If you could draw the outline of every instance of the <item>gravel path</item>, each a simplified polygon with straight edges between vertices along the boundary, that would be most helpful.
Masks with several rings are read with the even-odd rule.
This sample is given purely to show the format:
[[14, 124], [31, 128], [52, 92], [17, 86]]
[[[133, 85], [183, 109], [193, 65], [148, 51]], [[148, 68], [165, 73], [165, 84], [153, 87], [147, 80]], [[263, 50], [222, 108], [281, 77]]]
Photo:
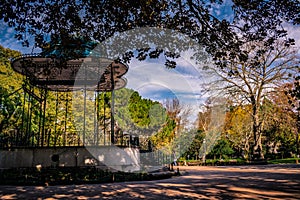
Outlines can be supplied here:
[[160, 200], [167, 199], [300, 199], [300, 165], [269, 165], [265, 166], [205, 167], [201, 166], [189, 167], [179, 167], [183, 175], [169, 179], [152, 181], [130, 182], [99, 184], [71, 185], [61, 186], [0, 186], [0, 199], [98, 199], [156, 199]]

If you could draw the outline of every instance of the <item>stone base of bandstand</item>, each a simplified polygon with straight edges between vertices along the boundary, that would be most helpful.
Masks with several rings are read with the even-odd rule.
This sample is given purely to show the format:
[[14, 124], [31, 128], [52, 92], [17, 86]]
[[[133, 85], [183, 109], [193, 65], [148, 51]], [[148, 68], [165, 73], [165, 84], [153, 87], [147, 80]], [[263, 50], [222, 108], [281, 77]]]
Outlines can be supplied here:
[[0, 149], [0, 168], [4, 169], [11, 168], [41, 167], [86, 167], [90, 166], [98, 168], [105, 170], [115, 171], [134, 172], [140, 171], [140, 157], [139, 148], [131, 147], [102, 146], [101, 146], [91, 146], [87, 147], [52, 147], [22, 148]]

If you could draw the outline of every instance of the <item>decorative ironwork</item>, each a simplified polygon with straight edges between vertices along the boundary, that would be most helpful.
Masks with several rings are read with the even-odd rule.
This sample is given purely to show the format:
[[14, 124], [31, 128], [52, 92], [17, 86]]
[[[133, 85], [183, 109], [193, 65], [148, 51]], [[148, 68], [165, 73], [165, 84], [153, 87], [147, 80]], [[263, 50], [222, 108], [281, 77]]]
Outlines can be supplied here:
[[41, 57], [40, 55], [35, 54], [33, 55], [25, 55], [15, 59], [12, 62], [12, 66], [15, 71], [26, 76], [32, 85], [56, 91], [71, 91], [84, 88], [88, 90], [107, 91], [123, 88], [127, 82], [122, 76], [128, 71], [128, 66], [127, 66], [120, 62], [110, 60], [105, 58], [91, 57], [76, 59], [67, 61], [56, 58]]
[[[122, 77], [128, 70], [128, 66], [120, 62], [111, 60], [106, 58], [92, 57], [93, 56], [67, 60], [49, 53], [23, 55], [12, 60], [12, 69], [26, 77], [23, 88], [24, 96], [24, 105], [22, 121], [22, 127], [11, 134], [17, 135], [10, 143], [11, 146], [20, 147], [40, 147], [63, 146], [104, 145], [110, 145], [117, 141], [115, 137], [114, 104], [114, 90], [122, 88], [127, 84], [127, 80]], [[70, 105], [70, 98], [68, 95], [73, 91], [77, 91], [82, 92], [84, 108], [83, 111], [83, 128], [75, 132], [68, 130], [71, 118], [69, 109]], [[99, 122], [98, 115], [100, 107], [99, 96], [103, 92], [109, 92], [111, 96], [110, 109], [110, 126], [109, 128], [110, 136], [106, 135], [105, 130], [101, 133], [99, 130]], [[86, 99], [90, 97], [93, 92], [94, 106], [94, 132], [89, 134], [86, 126]], [[125, 145], [130, 138], [122, 134], [121, 145]], [[38, 126], [33, 128], [32, 123], [35, 119]], [[52, 113], [48, 113], [48, 108], [52, 106]], [[55, 102], [55, 105], [49, 105], [50, 95], [52, 104]], [[106, 123], [105, 118], [102, 122]]]

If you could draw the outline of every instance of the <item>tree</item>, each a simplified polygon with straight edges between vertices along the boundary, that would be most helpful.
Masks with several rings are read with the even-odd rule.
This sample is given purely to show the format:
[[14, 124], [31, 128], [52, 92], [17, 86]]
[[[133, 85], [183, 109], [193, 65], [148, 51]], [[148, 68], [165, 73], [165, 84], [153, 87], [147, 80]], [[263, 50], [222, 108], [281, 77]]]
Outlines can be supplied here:
[[[107, 133], [110, 133], [111, 129], [111, 107], [114, 106], [114, 123], [115, 140], [120, 139], [119, 135], [120, 136], [125, 135], [131, 135], [138, 136], [140, 140], [140, 144], [142, 148], [146, 148], [150, 137], [160, 131], [167, 122], [167, 116], [166, 109], [159, 102], [148, 99], [142, 98], [138, 92], [127, 88], [124, 88], [114, 91], [114, 105], [112, 105], [111, 97], [111, 92], [104, 92], [99, 94], [98, 113], [98, 120], [99, 128], [103, 134], [108, 135]], [[119, 142], [123, 142], [119, 140]]]
[[287, 99], [287, 97], [280, 88], [276, 95], [273, 96], [270, 100], [266, 99], [263, 101], [262, 108], [265, 114], [264, 117], [265, 119], [262, 131], [263, 131], [263, 143], [265, 143], [266, 149], [266, 156], [273, 158], [281, 154], [281, 157], [285, 156], [286, 157], [292, 157], [296, 152], [296, 135], [297, 131], [296, 120], [296, 115], [289, 105]]
[[22, 87], [22, 76], [13, 71], [13, 70], [10, 66], [10, 59], [19, 55], [21, 53], [0, 46], [0, 140], [5, 140], [7, 146], [11, 145], [10, 143], [11, 131], [17, 128], [20, 128], [22, 109], [23, 104], [22, 99], [22, 93], [20, 90]]
[[199, 149], [199, 157], [205, 158], [206, 154], [208, 154], [213, 149], [220, 137], [223, 130], [225, 115], [227, 100], [223, 98], [217, 97], [209, 97], [200, 109], [201, 110], [198, 114], [197, 120], [196, 123], [198, 131], [201, 135], [202, 139], [202, 144], [198, 147]]
[[251, 42], [244, 46], [244, 51], [247, 52], [248, 61], [243, 61], [239, 59], [229, 57], [221, 62], [227, 62], [226, 68], [212, 68], [212, 70], [218, 77], [214, 84], [221, 84], [218, 89], [225, 91], [223, 94], [228, 96], [232, 99], [234, 99], [240, 103], [245, 102], [249, 103], [251, 105], [252, 127], [254, 140], [253, 153], [258, 154], [260, 158], [263, 158], [262, 145], [261, 141], [262, 133], [263, 113], [261, 109], [261, 104], [263, 99], [268, 96], [270, 90], [276, 85], [285, 81], [291, 80], [292, 76], [297, 68], [298, 61], [294, 51], [290, 46], [292, 44], [281, 41], [278, 41], [273, 45], [267, 48], [262, 42]]
[[[58, 146], [68, 146], [81, 145], [80, 138], [82, 127], [80, 123], [75, 123], [74, 116], [79, 117], [77, 112], [73, 112], [73, 107], [79, 102], [72, 101], [72, 92], [47, 91], [46, 95], [45, 104], [46, 102], [45, 116], [41, 115], [38, 117], [42, 117], [44, 121], [44, 138], [43, 145]], [[94, 131], [94, 126], [87, 126], [86, 133], [90, 133], [85, 135], [90, 135], [94, 136], [94, 134], [90, 134]], [[94, 120], [92, 119], [86, 119], [86, 124], [91, 125]], [[92, 107], [93, 105], [88, 103], [88, 107]]]
[[252, 106], [248, 105], [243, 105], [245, 106], [232, 106], [230, 110], [226, 113], [226, 116], [224, 130], [224, 136], [231, 142], [233, 146], [237, 151], [243, 158], [248, 160], [250, 157], [250, 147], [253, 141], [251, 122], [252, 121], [250, 111]]
[[295, 84], [291, 83], [286, 83], [276, 88], [278, 92], [271, 96], [271, 101], [275, 110], [271, 110], [270, 115], [274, 115], [273, 120], [275, 121], [274, 124], [278, 133], [281, 133], [281, 138], [283, 145], [286, 144], [288, 145], [283, 148], [287, 151], [285, 154], [290, 153], [296, 153], [298, 156], [299, 154], [299, 107], [300, 103], [298, 98], [289, 92], [295, 89]]
[[154, 133], [157, 132], [166, 121], [166, 117], [167, 117], [165, 109], [159, 102], [148, 99], [142, 98], [138, 92], [130, 89], [124, 88], [115, 92], [116, 101], [115, 105], [116, 113], [116, 118], [119, 122], [120, 127], [128, 132], [137, 132], [142, 135], [149, 136]]
[[1, 96], [0, 103], [0, 138], [7, 138], [7, 140], [10, 136], [10, 132], [11, 130], [20, 126], [20, 119], [22, 111], [22, 102], [20, 96], [15, 94], [9, 94], [1, 85], [0, 88], [0, 98]]
[[287, 38], [287, 34], [282, 25], [283, 22], [289, 22], [295, 24], [299, 24], [299, 2], [293, 1], [287, 1], [283, 2], [275, 1], [253, 1], [249, 2], [243, 1], [234, 1], [234, 8], [235, 18], [229, 27], [235, 33], [235, 39], [232, 45], [222, 47], [214, 57], [215, 63], [220, 67], [215, 67], [213, 70], [220, 78], [218, 83], [222, 84], [226, 83], [226, 87], [218, 87], [218, 89], [225, 90], [227, 95], [251, 104], [251, 108], [253, 136], [255, 142], [252, 148], [253, 153], [263, 158], [261, 139], [261, 128], [263, 117], [260, 107], [262, 100], [270, 88], [282, 81], [290, 79], [296, 71], [297, 63], [292, 63], [297, 60], [293, 51], [290, 46], [294, 45], [294, 40]]
[[221, 140], [218, 140], [216, 145], [214, 147], [210, 153], [211, 154], [215, 156], [219, 156], [219, 159], [226, 158], [234, 153], [234, 151], [231, 147], [228, 141], [229, 140], [223, 139], [219, 139]]
[[[173, 151], [178, 150], [178, 147], [174, 147], [177, 143], [182, 145], [187, 143], [184, 141], [187, 125], [187, 118], [190, 112], [190, 110], [187, 106], [182, 104], [178, 99], [167, 99], [164, 103], [165, 110], [166, 114], [166, 120], [163, 127], [155, 134], [151, 137], [151, 139], [156, 147], [157, 148], [165, 147], [169, 146]], [[186, 147], [182, 147], [183, 150]]]
[[[174, 2], [167, 2], [163, 0], [142, 0], [133, 3], [125, 0], [119, 1], [113, 0], [96, 2], [86, 1], [78, 1], [74, 2], [66, 1], [37, 1], [21, 2], [17, 1], [1, 2], [2, 6], [0, 10], [0, 19], [15, 29], [16, 33], [15, 37], [23, 42], [23, 46], [28, 46], [30, 41], [27, 36], [28, 34], [34, 36], [34, 43], [36, 47], [44, 48], [49, 40], [49, 36], [52, 43], [56, 44], [61, 43], [62, 46], [68, 48], [68, 45], [74, 36], [78, 35], [86, 40], [94, 40], [98, 42], [102, 42], [117, 33], [140, 27], [154, 27], [167, 28], [177, 30], [188, 31], [188, 28], [193, 28], [197, 22], [196, 18], [192, 20], [187, 18], [188, 4], [180, 1]], [[136, 49], [139, 51], [137, 58], [142, 60], [147, 57], [154, 58], [158, 58], [163, 51], [161, 48], [153, 49], [146, 47], [142, 49]], [[199, 9], [201, 16], [202, 28], [205, 28], [212, 23], [207, 7], [202, 2], [198, 2]], [[130, 42], [133, 47], [137, 47], [136, 42], [139, 43], [144, 32], [137, 32], [138, 37], [131, 38]], [[130, 52], [123, 52], [127, 60], [134, 56], [132, 53], [135, 49], [126, 49]], [[165, 50], [166, 57], [170, 58], [174, 58], [176, 54]], [[166, 65], [170, 67], [174, 67], [174, 62], [167, 60]], [[219, 20], [215, 20], [213, 24], [218, 24]], [[122, 44], [118, 44], [120, 47], [125, 46]], [[200, 35], [208, 33], [204, 31]], [[164, 33], [153, 33], [157, 35]], [[171, 47], [173, 44], [166, 44]], [[186, 23], [186, 27], [181, 26]]]
[[300, 131], [300, 74], [300, 66], [298, 69], [299, 74], [295, 76], [295, 80], [293, 84], [293, 85], [294, 86], [287, 91], [286, 90], [286, 94], [288, 94], [289, 100], [290, 105], [296, 110], [297, 114], [297, 130], [298, 128], [297, 137], [297, 141], [296, 139], [297, 147], [297, 155], [300, 155], [299, 135]]
[[194, 137], [192, 138], [192, 142], [189, 146], [187, 150], [183, 155], [184, 158], [191, 159], [198, 159], [199, 157], [199, 155], [200, 149], [203, 144], [203, 140], [205, 137], [205, 132], [198, 130]]
[[[28, 35], [33, 35], [35, 46], [43, 48], [50, 39], [56, 44], [62, 42], [62, 46], [67, 46], [71, 37], [78, 35], [87, 39], [91, 39], [102, 42], [117, 33], [140, 27], [156, 27], [172, 29], [184, 34], [197, 41], [198, 44], [205, 46], [207, 51], [217, 58], [226, 57], [226, 51], [232, 50], [231, 53], [241, 58], [245, 59], [245, 52], [240, 51], [240, 45], [245, 42], [237, 39], [237, 34], [231, 31], [230, 21], [222, 20], [213, 15], [208, 11], [216, 4], [222, 4], [222, 1], [211, 0], [209, 1], [199, 0], [195, 1], [189, 0], [185, 1], [179, 0], [169, 2], [162, 0], [142, 0], [134, 2], [123, 0], [119, 1], [113, 0], [95, 2], [86, 0], [71, 2], [66, 0], [60, 1], [22, 1], [15, 0], [7, 2], [2, 0], [0, 11], [0, 19], [16, 30], [16, 38], [22, 41], [25, 46], [29, 45]], [[297, 0], [283, 1], [253, 1], [233, 0], [234, 21], [249, 22], [240, 27], [245, 33], [249, 35], [250, 40], [263, 40], [268, 35], [272, 38], [280, 37], [284, 32], [280, 26], [284, 20], [299, 23], [299, 3]], [[173, 58], [177, 56], [172, 52], [156, 47], [156, 49], [147, 48], [139, 49], [138, 59], [144, 59], [147, 57], [154, 58], [158, 58], [160, 54], [164, 53], [167, 58]], [[136, 47], [135, 42], [139, 42], [144, 33], [139, 32], [137, 37], [133, 37], [130, 42]], [[175, 65], [173, 61], [167, 59], [166, 65], [173, 68]], [[133, 54], [128, 52], [124, 52], [125, 57], [130, 58]], [[259, 31], [253, 32], [253, 26], [259, 25]], [[183, 47], [177, 53], [187, 49], [190, 47]], [[160, 37], [164, 33], [153, 33]], [[168, 44], [170, 48], [173, 44]], [[134, 49], [128, 49], [130, 51]]]

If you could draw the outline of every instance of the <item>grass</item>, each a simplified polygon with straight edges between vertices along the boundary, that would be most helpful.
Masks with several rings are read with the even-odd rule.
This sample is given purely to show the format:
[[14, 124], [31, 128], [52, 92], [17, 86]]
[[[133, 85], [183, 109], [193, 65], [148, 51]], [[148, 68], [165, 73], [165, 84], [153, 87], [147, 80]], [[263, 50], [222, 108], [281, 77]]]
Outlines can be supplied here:
[[[243, 159], [238, 158], [232, 159], [231, 158], [225, 159], [209, 159], [209, 158], [205, 160], [205, 165], [213, 166], [214, 165], [239, 165], [246, 164], [246, 161]], [[202, 160], [189, 160], [183, 161], [185, 160], [180, 160], [179, 162], [182, 166], [186, 161], [186, 164], [191, 165], [203, 165]]]
[[298, 159], [299, 162], [300, 160], [300, 159], [296, 158], [284, 158], [286, 159], [282, 159], [268, 160], [267, 163], [270, 164], [295, 164], [297, 159]]
[[[236, 159], [222, 159], [224, 160], [216, 159], [206, 159], [206, 164], [204, 165], [239, 165], [258, 164], [293, 164], [297, 163], [297, 158], [292, 158], [278, 159], [263, 161], [255, 161], [247, 162], [247, 161], [243, 159], [238, 158]], [[188, 164], [195, 165], [202, 165], [202, 160], [186, 160], [187, 165]], [[179, 162], [182, 164], [185, 162], [183, 161]], [[300, 159], [298, 158], [299, 163], [300, 163]]]

